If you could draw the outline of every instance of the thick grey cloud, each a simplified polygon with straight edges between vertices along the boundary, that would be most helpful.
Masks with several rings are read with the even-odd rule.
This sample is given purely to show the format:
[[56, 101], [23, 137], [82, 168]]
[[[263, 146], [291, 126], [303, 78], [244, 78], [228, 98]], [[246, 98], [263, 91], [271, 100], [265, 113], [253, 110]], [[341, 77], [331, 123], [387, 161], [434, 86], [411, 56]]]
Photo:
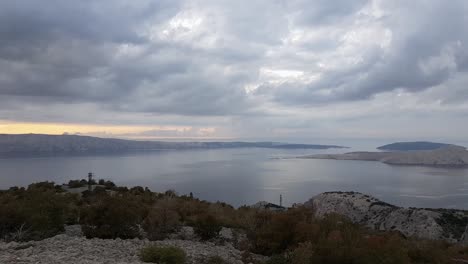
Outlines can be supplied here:
[[[259, 92], [263, 93], [274, 90], [274, 99], [281, 103], [292, 104], [312, 104], [337, 101], [356, 100], [366, 99], [376, 94], [397, 89], [403, 89], [414, 92], [428, 89], [446, 82], [455, 75], [466, 72], [466, 51], [468, 47], [468, 30], [465, 26], [468, 22], [465, 14], [468, 10], [468, 4], [464, 1], [453, 1], [449, 3], [441, 1], [418, 1], [404, 2], [398, 1], [387, 5], [382, 4], [384, 15], [374, 18], [370, 17], [364, 18], [362, 14], [355, 14], [355, 20], [370, 20], [369, 27], [373, 24], [379, 24], [382, 31], [386, 30], [390, 33], [391, 39], [388, 45], [383, 47], [380, 39], [362, 39], [358, 41], [375, 43], [365, 50], [356, 50], [355, 56], [359, 61], [350, 67], [344, 67], [321, 72], [322, 76], [319, 80], [309, 83], [284, 83], [278, 86], [272, 86], [263, 87]], [[356, 29], [352, 26], [348, 32]]]
[[[422, 105], [430, 105], [434, 111], [442, 111], [448, 115], [466, 114], [468, 69], [468, 2], [461, 0], [446, 1], [438, 0], [422, 1], [342, 0], [338, 1], [274, 0], [236, 1], [203, 0], [157, 1], [146, 0], [56, 1], [41, 2], [29, 0], [0, 2], [0, 120], [144, 124], [185, 124], [197, 127], [216, 127], [227, 134], [248, 137], [270, 133], [295, 134], [334, 130], [339, 121], [360, 122], [376, 114], [388, 115], [395, 106], [386, 104], [384, 100], [393, 100], [401, 111], [412, 111], [415, 117], [420, 114]], [[333, 119], [329, 124], [316, 125], [316, 120]], [[90, 118], [91, 111], [99, 113]]]

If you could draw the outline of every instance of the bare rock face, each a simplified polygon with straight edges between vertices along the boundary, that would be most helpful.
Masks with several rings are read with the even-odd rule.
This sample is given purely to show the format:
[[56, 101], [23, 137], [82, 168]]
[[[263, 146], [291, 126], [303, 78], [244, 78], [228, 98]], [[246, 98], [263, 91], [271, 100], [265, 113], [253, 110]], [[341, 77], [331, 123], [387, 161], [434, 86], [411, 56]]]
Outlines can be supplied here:
[[372, 229], [385, 231], [395, 230], [400, 232], [406, 236], [413, 236], [428, 239], [440, 239], [452, 242], [468, 243], [468, 238], [465, 234], [468, 223], [468, 211], [445, 209], [434, 209], [404, 208], [395, 206], [381, 201], [373, 197], [363, 194], [355, 192], [330, 192], [317, 195], [304, 204], [305, 206], [314, 208], [316, 216], [321, 217], [330, 213], [335, 213], [343, 215], [347, 217], [354, 222], [368, 227]]

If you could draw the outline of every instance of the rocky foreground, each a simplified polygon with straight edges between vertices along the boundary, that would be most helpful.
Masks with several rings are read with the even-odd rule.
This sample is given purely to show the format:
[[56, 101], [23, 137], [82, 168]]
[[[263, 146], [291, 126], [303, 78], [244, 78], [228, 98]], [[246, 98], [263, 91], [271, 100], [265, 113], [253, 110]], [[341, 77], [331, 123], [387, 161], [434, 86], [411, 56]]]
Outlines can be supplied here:
[[[253, 260], [265, 260], [265, 257], [241, 251], [234, 246], [245, 238], [245, 234], [239, 233], [227, 228], [223, 228], [218, 239], [208, 242], [201, 242], [194, 234], [192, 227], [183, 227], [179, 233], [172, 234], [169, 239], [161, 241], [150, 241], [146, 239], [132, 239], [128, 240], [114, 239], [87, 239], [81, 235], [81, 227], [77, 226], [68, 226], [65, 233], [45, 240], [20, 243], [14, 242], [6, 243], [0, 241], [0, 263], [80, 263], [84, 264], [111, 263], [141, 263], [138, 255], [141, 249], [149, 245], [168, 245], [180, 247], [187, 253], [188, 263], [203, 263], [209, 256], [218, 256], [230, 263], [236, 264], [249, 263]], [[318, 218], [331, 213], [336, 213], [347, 217], [354, 222], [375, 230], [388, 231], [397, 231], [406, 236], [412, 236], [425, 239], [441, 240], [468, 245], [468, 211], [461, 210], [443, 209], [401, 208], [381, 201], [371, 196], [355, 192], [328, 192], [317, 195], [303, 205], [313, 210]], [[271, 210], [262, 203], [258, 203], [266, 210]], [[246, 254], [251, 255], [248, 260]], [[275, 206], [272, 210], [278, 210]]]
[[468, 166], [468, 152], [465, 147], [459, 146], [451, 145], [449, 146], [433, 150], [407, 151], [383, 152], [353, 152], [342, 154], [325, 154], [311, 155], [300, 157], [298, 158], [321, 159], [350, 160], [378, 161], [392, 165], [411, 165], [434, 166], [463, 167]]
[[316, 196], [305, 203], [305, 206], [314, 208], [316, 215], [320, 217], [330, 213], [336, 213], [347, 217], [354, 222], [376, 230], [387, 231], [398, 231], [407, 236], [414, 236], [419, 238], [439, 240], [445, 240], [450, 242], [468, 244], [468, 211], [449, 209], [434, 209], [408, 208], [398, 207], [381, 201], [373, 197], [363, 194], [355, 192], [328, 192]]
[[[0, 242], [0, 263], [19, 263], [72, 264], [131, 263], [144, 263], [139, 260], [138, 252], [144, 247], [150, 245], [167, 245], [180, 247], [186, 252], [188, 259], [188, 263], [203, 263], [203, 260], [211, 256], [219, 256], [229, 263], [238, 264], [244, 263], [243, 261], [242, 251], [235, 248], [229, 240], [232, 238], [229, 234], [230, 230], [225, 228], [222, 232], [223, 239], [216, 242], [201, 242], [191, 238], [184, 240], [180, 237], [176, 237], [161, 241], [151, 241], [144, 239], [131, 239], [127, 240], [117, 239], [87, 239], [78, 234], [74, 234], [69, 232], [50, 238], [40, 241], [34, 241], [22, 243], [11, 242], [9, 243]], [[257, 259], [262, 259], [262, 256], [250, 255]]]

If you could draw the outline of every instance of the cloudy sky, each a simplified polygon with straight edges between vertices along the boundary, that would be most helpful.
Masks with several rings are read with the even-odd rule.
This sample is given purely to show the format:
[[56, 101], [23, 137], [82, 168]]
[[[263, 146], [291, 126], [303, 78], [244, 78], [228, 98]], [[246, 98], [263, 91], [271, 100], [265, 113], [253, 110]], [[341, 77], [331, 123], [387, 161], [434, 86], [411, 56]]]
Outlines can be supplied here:
[[247, 1], [215, 0], [123, 0], [39, 1], [16, 0], [0, 2], [0, 133], [74, 133], [131, 138], [270, 139], [311, 141], [326, 138], [423, 139], [464, 140], [468, 133], [468, 4], [466, 0], [335, 0], [251, 0]]

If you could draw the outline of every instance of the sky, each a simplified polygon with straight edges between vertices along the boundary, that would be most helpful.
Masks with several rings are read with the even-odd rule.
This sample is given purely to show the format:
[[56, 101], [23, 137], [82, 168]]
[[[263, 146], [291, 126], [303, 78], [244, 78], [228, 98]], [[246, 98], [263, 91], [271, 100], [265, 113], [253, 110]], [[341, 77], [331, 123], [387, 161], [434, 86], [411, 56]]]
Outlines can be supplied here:
[[142, 139], [264, 139], [311, 142], [322, 139], [388, 139], [460, 141], [468, 136], [468, 1], [462, 0], [335, 0], [239, 0], [112, 0], [50, 1], [16, 0], [0, 2], [0, 133], [20, 133], [73, 134]]

